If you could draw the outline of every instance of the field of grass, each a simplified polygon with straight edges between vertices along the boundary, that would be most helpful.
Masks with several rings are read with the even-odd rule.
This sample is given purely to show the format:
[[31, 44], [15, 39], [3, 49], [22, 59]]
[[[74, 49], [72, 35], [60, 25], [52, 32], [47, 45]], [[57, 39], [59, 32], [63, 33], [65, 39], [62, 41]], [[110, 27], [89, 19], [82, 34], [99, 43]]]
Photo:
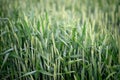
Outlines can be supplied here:
[[0, 80], [58, 80], [120, 80], [120, 0], [0, 0]]

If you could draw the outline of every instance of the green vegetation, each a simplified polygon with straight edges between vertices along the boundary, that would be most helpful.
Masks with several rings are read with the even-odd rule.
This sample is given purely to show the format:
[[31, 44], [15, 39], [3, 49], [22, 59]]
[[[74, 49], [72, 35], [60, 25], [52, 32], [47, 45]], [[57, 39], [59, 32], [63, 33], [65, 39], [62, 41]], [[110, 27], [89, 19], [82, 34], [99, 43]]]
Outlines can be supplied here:
[[0, 0], [0, 80], [15, 80], [13, 79], [20, 80], [119, 80], [120, 78], [120, 0]]

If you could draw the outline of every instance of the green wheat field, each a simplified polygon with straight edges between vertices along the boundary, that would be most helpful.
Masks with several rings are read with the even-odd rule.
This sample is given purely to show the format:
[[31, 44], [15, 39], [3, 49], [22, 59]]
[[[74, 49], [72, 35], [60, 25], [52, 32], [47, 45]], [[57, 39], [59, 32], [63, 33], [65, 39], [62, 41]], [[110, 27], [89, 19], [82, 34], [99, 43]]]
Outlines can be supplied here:
[[120, 0], [0, 0], [0, 80], [120, 80]]

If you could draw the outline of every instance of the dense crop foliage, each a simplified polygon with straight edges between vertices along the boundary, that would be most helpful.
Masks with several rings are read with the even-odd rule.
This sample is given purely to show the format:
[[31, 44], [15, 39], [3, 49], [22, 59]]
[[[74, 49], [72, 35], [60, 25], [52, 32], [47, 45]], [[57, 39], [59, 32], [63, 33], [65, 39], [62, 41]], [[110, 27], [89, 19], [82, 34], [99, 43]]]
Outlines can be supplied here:
[[120, 0], [0, 0], [0, 80], [8, 79], [13, 80], [13, 79], [20, 80], [119, 80], [120, 78]]

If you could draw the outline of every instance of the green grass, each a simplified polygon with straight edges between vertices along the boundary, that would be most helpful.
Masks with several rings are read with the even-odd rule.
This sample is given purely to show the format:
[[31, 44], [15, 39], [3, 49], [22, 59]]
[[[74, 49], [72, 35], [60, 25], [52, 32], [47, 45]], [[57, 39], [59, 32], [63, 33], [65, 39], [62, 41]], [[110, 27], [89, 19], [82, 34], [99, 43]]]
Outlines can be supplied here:
[[0, 80], [8, 80], [6, 79], [15, 80], [13, 79], [20, 80], [119, 80], [120, 78], [120, 8], [120, 0], [92, 0], [94, 1], [86, 0], [0, 0], [0, 33], [1, 31], [0, 38]]

